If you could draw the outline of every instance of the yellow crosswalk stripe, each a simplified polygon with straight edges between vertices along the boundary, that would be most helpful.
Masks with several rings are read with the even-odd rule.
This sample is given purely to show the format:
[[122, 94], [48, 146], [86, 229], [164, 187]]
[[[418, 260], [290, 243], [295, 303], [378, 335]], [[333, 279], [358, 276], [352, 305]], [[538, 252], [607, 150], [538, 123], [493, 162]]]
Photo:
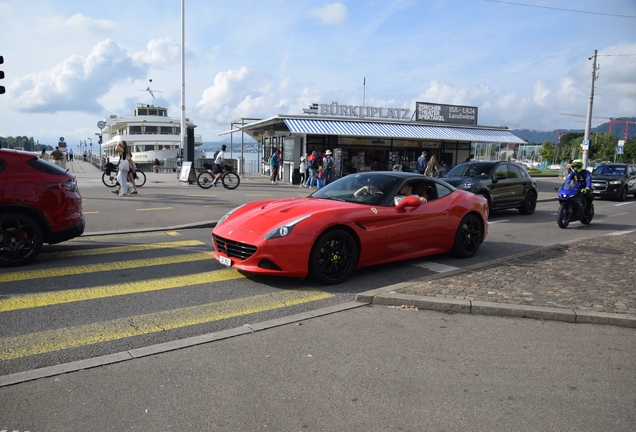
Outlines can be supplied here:
[[145, 267], [188, 262], [213, 259], [213, 252], [200, 253], [161, 257], [119, 261], [111, 263], [97, 264], [92, 264], [76, 266], [56, 268], [33, 270], [0, 274], [0, 282], [13, 282], [17, 281], [75, 275], [85, 274], [95, 272], [112, 271]]
[[59, 252], [43, 253], [39, 255], [38, 259], [54, 259], [69, 258], [83, 256], [93, 256], [97, 255], [119, 253], [139, 251], [163, 249], [177, 247], [182, 247], [204, 245], [206, 243], [196, 240], [190, 240], [186, 241], [164, 242], [145, 244], [139, 244], [90, 249]]
[[24, 309], [103, 298], [155, 291], [237, 279], [246, 277], [234, 269], [226, 269], [222, 270], [187, 275], [119, 284], [113, 284], [89, 288], [65, 290], [61, 291], [4, 297], [0, 297], [0, 312], [5, 312]]
[[40, 354], [143, 335], [231, 318], [331, 298], [333, 294], [307, 289], [309, 290], [288, 290], [225, 301], [155, 313], [117, 319], [109, 321], [40, 332], [10, 337], [0, 338], [0, 361], [10, 360]]

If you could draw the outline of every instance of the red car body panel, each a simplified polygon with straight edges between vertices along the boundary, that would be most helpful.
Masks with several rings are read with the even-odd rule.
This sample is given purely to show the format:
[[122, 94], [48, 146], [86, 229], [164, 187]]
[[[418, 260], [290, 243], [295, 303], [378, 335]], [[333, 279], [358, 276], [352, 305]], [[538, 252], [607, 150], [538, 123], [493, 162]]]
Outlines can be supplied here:
[[[249, 203], [234, 210], [212, 230], [212, 236], [216, 260], [222, 257], [231, 259], [232, 267], [251, 273], [293, 277], [304, 277], [308, 275], [311, 250], [318, 237], [328, 229], [336, 227], [344, 228], [353, 234], [359, 246], [359, 258], [356, 268], [364, 267], [451, 251], [458, 224], [467, 213], [476, 213], [483, 225], [483, 239], [487, 235], [488, 203], [483, 197], [459, 190], [454, 190], [449, 195], [428, 202], [419, 206], [399, 209], [392, 205], [381, 206], [312, 197], [263, 200]], [[248, 246], [256, 252], [244, 259], [229, 255], [223, 246], [227, 241], [239, 248]], [[283, 225], [311, 215], [294, 226], [291, 233], [284, 237], [266, 239], [267, 234]]]
[[[0, 172], [0, 212], [5, 213], [16, 211], [32, 216], [41, 224], [45, 243], [56, 243], [76, 237], [82, 234], [84, 230], [84, 217], [82, 213], [82, 199], [74, 175], [52, 168], [58, 172], [43, 172], [34, 168], [26, 162], [38, 158], [34, 153], [3, 149], [0, 153], [0, 160], [7, 162], [5, 167]], [[74, 183], [74, 190], [69, 190], [65, 183]], [[39, 163], [51, 163], [45, 161]]]

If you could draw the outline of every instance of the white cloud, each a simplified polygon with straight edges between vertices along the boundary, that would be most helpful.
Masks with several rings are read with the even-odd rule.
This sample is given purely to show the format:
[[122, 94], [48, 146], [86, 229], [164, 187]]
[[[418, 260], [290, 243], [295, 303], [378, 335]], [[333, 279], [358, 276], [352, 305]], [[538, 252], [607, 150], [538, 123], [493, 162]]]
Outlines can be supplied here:
[[24, 112], [46, 112], [75, 111], [98, 112], [101, 108], [96, 100], [109, 91], [112, 86], [123, 80], [142, 78], [145, 73], [145, 69], [135, 64], [125, 49], [111, 40], [107, 40], [97, 44], [92, 50], [88, 56], [73, 55], [66, 59], [49, 70], [37, 73], [33, 73], [17, 79], [11, 85], [8, 92], [11, 96], [15, 109]]
[[85, 16], [81, 12], [64, 19], [56, 17], [38, 20], [38, 25], [33, 27], [39, 34], [58, 34], [65, 29], [73, 29], [73, 32], [89, 33], [96, 32], [113, 32], [117, 30], [118, 26], [116, 22], [103, 19], [95, 19]]
[[533, 95], [534, 93], [533, 99], [536, 104], [542, 107], [546, 106], [547, 101], [548, 97], [551, 93], [551, 92], [547, 85], [543, 81], [539, 80], [533, 86]]
[[330, 25], [339, 25], [344, 23], [347, 19], [348, 15], [347, 8], [344, 4], [340, 3], [332, 3], [319, 8], [315, 8], [310, 11], [310, 15], [319, 19], [323, 24]]
[[139, 52], [132, 55], [133, 59], [138, 62], [145, 63], [154, 67], [162, 67], [179, 61], [180, 57], [180, 45], [176, 44], [169, 38], [165, 38], [161, 39], [153, 39], [146, 45], [147, 51]]

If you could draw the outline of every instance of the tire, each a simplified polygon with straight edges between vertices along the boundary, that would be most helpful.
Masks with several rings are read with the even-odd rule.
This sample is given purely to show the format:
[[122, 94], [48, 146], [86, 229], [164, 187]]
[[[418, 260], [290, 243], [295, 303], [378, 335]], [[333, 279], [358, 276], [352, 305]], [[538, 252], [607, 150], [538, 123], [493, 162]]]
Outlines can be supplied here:
[[205, 171], [200, 173], [197, 177], [197, 183], [200, 187], [204, 189], [208, 189], [212, 187], [213, 185], [214, 176], [209, 172]]
[[103, 173], [102, 178], [104, 185], [111, 188], [117, 186], [118, 183], [117, 178], [117, 172], [115, 171], [107, 171]]
[[31, 217], [17, 213], [7, 213], [0, 216], [0, 267], [14, 267], [28, 264], [36, 258], [42, 248], [43, 240], [43, 235], [40, 227]]
[[313, 279], [320, 283], [328, 285], [332, 285], [340, 283], [347, 279], [355, 269], [357, 265], [359, 256], [359, 252], [357, 244], [353, 236], [346, 231], [341, 229], [331, 229], [322, 234], [313, 245], [309, 261], [309, 273]]
[[537, 198], [537, 194], [532, 190], [528, 191], [522, 203], [522, 205], [519, 209], [519, 212], [523, 215], [529, 215], [533, 214], [536, 208]]
[[137, 187], [141, 187], [145, 185], [146, 181], [146, 176], [144, 172], [139, 170], [138, 170], [134, 173], [136, 174], [135, 183]]
[[231, 172], [226, 172], [222, 177], [222, 182], [224, 187], [228, 189], [232, 190], [238, 187], [240, 183], [240, 178], [237, 173]]
[[591, 223], [592, 220], [594, 216], [594, 206], [591, 202], [589, 207], [585, 209], [584, 214], [584, 215], [580, 220], [581, 223], [586, 225]]
[[468, 258], [473, 256], [478, 250], [483, 238], [483, 227], [479, 217], [473, 214], [467, 214], [462, 220], [457, 229], [453, 245], [452, 252], [455, 256], [462, 258]]
[[572, 211], [572, 207], [568, 205], [561, 204], [558, 211], [557, 216], [557, 222], [559, 227], [563, 229], [567, 228], [569, 224]]
[[620, 193], [618, 200], [621, 201], [621, 202], [626, 200], [628, 193], [626, 185], [625, 187], [623, 187]]

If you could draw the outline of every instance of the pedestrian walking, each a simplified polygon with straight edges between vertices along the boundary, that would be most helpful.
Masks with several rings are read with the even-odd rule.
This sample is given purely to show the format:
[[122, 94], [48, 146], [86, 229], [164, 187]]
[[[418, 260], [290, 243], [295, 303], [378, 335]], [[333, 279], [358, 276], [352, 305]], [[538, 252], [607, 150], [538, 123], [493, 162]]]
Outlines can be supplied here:
[[269, 162], [270, 166], [270, 180], [272, 184], [277, 184], [277, 180], [279, 176], [280, 166], [280, 150], [276, 149], [272, 155]]
[[129, 164], [128, 180], [131, 185], [133, 189], [133, 190], [128, 193], [132, 194], [136, 194], [138, 193], [137, 188], [135, 181], [136, 175], [136, 166], [133, 160], [131, 150], [129, 146], [127, 146], [127, 157]]
[[45, 148], [43, 148], [41, 153], [39, 157], [43, 160], [49, 161], [50, 158]]
[[72, 162], [73, 162], [73, 152], [72, 148], [69, 148], [68, 155], [69, 161]]
[[299, 174], [300, 172], [300, 187], [303, 187], [305, 182], [307, 178], [307, 154], [305, 153], [300, 159]]
[[309, 173], [306, 181], [303, 187], [315, 187], [316, 179], [317, 161], [317, 157], [318, 153], [315, 149], [307, 159], [307, 164]]
[[428, 162], [427, 157], [427, 153], [426, 151], [422, 151], [421, 155], [417, 160], [416, 167], [416, 171], [421, 174], [423, 175], [426, 169], [427, 163]]
[[128, 147], [125, 141], [120, 141], [116, 147], [115, 150], [116, 153], [120, 153], [120, 158], [118, 168], [118, 173], [117, 177], [118, 185], [116, 189], [112, 191], [120, 196], [124, 196], [128, 195], [128, 176], [130, 167], [128, 159]]
[[61, 167], [62, 167], [62, 159], [64, 158], [64, 154], [58, 149], [60, 148], [56, 146], [54, 150], [51, 152], [51, 156], [53, 159], [55, 164]]
[[435, 155], [432, 155], [428, 163], [424, 174], [433, 177], [439, 177], [440, 172], [439, 171], [439, 166], [436, 160], [436, 159]]
[[333, 179], [334, 160], [331, 150], [327, 150], [323, 159], [323, 166], [325, 177], [324, 181], [324, 185], [329, 184]]

